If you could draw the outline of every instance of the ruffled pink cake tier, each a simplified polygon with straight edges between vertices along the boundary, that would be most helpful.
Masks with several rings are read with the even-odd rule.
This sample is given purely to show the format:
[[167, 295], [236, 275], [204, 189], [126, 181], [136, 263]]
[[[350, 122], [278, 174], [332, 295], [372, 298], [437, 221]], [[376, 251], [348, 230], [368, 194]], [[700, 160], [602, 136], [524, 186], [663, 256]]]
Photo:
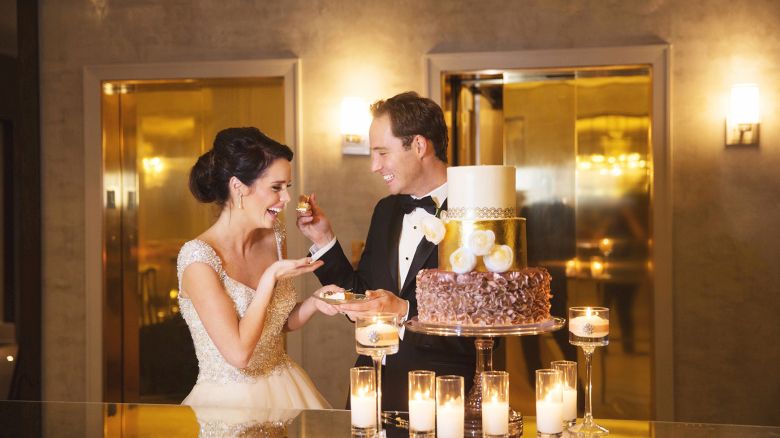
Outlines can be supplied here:
[[436, 269], [421, 270], [417, 276], [417, 286], [418, 320], [425, 323], [479, 326], [500, 326], [537, 323], [550, 319], [550, 300], [552, 296], [550, 289], [550, 274], [543, 268], [527, 268], [522, 270], [502, 273], [482, 272], [471, 272], [462, 274]]

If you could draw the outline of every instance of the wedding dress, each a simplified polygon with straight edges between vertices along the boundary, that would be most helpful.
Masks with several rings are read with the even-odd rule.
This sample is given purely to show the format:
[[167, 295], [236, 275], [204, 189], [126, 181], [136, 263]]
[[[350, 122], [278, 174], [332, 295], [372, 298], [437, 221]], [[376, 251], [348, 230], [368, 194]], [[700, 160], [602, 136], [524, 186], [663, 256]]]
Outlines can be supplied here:
[[[330, 407], [303, 370], [289, 358], [284, 349], [282, 332], [289, 314], [296, 304], [296, 294], [291, 278], [278, 281], [268, 306], [264, 329], [246, 368], [238, 369], [229, 364], [222, 356], [208, 335], [190, 299], [179, 294], [180, 311], [188, 326], [192, 337], [199, 366], [199, 372], [195, 386], [181, 404], [197, 407], [268, 409], [318, 409]], [[237, 315], [242, 318], [255, 294], [255, 289], [241, 283], [228, 276], [223, 268], [221, 260], [211, 246], [200, 240], [193, 240], [184, 244], [179, 253], [177, 264], [180, 291], [185, 292], [181, 286], [182, 274], [187, 266], [196, 262], [205, 263], [215, 270], [225, 290], [234, 303]], [[284, 231], [275, 226], [278, 259], [283, 256]]]

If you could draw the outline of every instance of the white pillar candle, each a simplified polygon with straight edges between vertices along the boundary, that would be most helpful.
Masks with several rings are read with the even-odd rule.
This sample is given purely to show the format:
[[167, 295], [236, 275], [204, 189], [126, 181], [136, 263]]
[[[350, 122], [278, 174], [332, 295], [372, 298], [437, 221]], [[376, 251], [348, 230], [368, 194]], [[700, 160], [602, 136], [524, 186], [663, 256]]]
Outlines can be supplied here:
[[538, 432], [551, 434], [560, 433], [563, 431], [562, 403], [557, 401], [543, 400], [538, 400], [536, 403], [536, 418], [537, 430]]
[[463, 438], [464, 434], [464, 406], [462, 400], [454, 401], [450, 400], [446, 402], [438, 405], [436, 414], [437, 422], [436, 426], [437, 438]]
[[563, 420], [566, 421], [576, 420], [577, 414], [577, 390], [572, 388], [564, 387], [563, 390]]
[[485, 435], [504, 435], [508, 434], [508, 419], [509, 406], [507, 402], [496, 400], [483, 400], [482, 407], [482, 430]]
[[596, 315], [591, 314], [576, 317], [571, 319], [569, 323], [569, 329], [575, 336], [587, 338], [599, 338], [609, 335], [609, 320]]
[[409, 429], [416, 432], [424, 432], [433, 431], [435, 427], [436, 409], [435, 400], [429, 398], [424, 400], [419, 393], [415, 397], [409, 400]]
[[351, 395], [350, 401], [351, 405], [351, 422], [352, 426], [363, 428], [375, 427], [377, 417], [376, 398], [375, 394], [372, 392], [364, 395]]
[[396, 345], [399, 343], [399, 330], [397, 326], [380, 322], [379, 322], [363, 327], [356, 327], [356, 338], [360, 345], [382, 347]]

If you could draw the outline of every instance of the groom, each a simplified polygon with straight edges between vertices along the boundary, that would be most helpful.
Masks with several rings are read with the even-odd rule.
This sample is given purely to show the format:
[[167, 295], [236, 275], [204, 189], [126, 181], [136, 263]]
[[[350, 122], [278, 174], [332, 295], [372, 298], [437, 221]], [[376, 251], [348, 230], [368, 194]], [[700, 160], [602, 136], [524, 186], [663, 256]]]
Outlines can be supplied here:
[[[365, 292], [376, 299], [361, 303], [340, 305], [338, 309], [352, 316], [370, 312], [395, 312], [402, 321], [417, 315], [416, 276], [420, 269], [438, 268], [438, 248], [424, 238], [418, 223], [421, 217], [446, 208], [447, 188], [446, 178], [448, 134], [442, 111], [436, 103], [413, 92], [406, 92], [376, 103], [371, 106], [373, 118], [369, 133], [371, 152], [371, 171], [382, 176], [390, 194], [375, 205], [364, 249], [357, 270], [353, 270], [325, 215], [312, 195], [310, 213], [298, 217], [298, 227], [313, 243], [311, 257], [325, 262], [315, 273], [322, 284], [334, 284], [358, 292]], [[417, 369], [434, 370], [437, 375], [456, 374], [464, 376], [466, 393], [472, 384], [475, 367], [475, 351], [473, 339], [427, 336], [402, 329], [399, 353], [387, 357], [382, 376], [383, 409], [406, 411], [408, 407], [408, 371]], [[371, 358], [359, 356], [356, 365], [371, 366]]]

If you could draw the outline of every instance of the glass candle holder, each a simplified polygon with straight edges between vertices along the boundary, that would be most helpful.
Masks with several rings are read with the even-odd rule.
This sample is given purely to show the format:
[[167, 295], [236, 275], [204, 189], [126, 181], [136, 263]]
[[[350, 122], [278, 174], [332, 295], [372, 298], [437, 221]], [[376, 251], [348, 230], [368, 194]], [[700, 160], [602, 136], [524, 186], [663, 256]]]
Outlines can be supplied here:
[[462, 376], [448, 375], [436, 377], [436, 433], [438, 438], [464, 438], [464, 381]]
[[592, 358], [595, 348], [608, 345], [609, 341], [609, 309], [604, 307], [571, 307], [569, 311], [569, 338], [570, 344], [582, 347], [585, 358], [586, 381], [585, 390], [585, 409], [582, 422], [570, 427], [569, 432], [580, 435], [593, 437], [606, 435], [610, 432], [605, 428], [595, 423], [592, 413]]
[[569, 309], [569, 340], [572, 345], [580, 346], [584, 348], [604, 346], [608, 344], [609, 326], [609, 309], [604, 307], [573, 307]]
[[358, 317], [355, 322], [355, 329], [356, 349], [357, 353], [372, 356], [390, 355], [397, 353], [399, 345], [399, 338], [398, 315], [394, 313], [376, 313], [363, 317]]
[[551, 369], [560, 370], [562, 374], [562, 383], [563, 417], [564, 429], [567, 429], [576, 423], [577, 411], [577, 362], [562, 360], [551, 362]]
[[563, 403], [562, 380], [562, 371], [553, 369], [541, 369], [536, 371], [536, 413], [537, 437], [558, 437], [562, 436], [563, 428]]
[[408, 372], [409, 398], [408, 404], [409, 414], [409, 425], [410, 437], [414, 438], [435, 437], [436, 407], [436, 383], [434, 371], [418, 370]]
[[482, 383], [482, 423], [483, 437], [488, 438], [503, 438], [508, 436], [509, 430], [509, 374], [505, 371], [484, 371], [481, 375]]
[[377, 423], [376, 406], [377, 397], [375, 379], [375, 373], [373, 367], [354, 367], [350, 369], [350, 400], [352, 435], [358, 437], [369, 437], [375, 435]]

